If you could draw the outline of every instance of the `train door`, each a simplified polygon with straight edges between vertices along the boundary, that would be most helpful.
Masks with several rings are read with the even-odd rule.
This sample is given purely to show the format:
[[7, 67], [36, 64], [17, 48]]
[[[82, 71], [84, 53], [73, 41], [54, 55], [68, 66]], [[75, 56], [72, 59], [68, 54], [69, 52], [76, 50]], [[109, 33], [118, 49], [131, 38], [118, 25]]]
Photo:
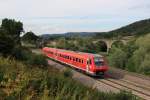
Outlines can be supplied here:
[[89, 59], [91, 58], [87, 59], [86, 70], [87, 73], [89, 73], [91, 64], [91, 59]]

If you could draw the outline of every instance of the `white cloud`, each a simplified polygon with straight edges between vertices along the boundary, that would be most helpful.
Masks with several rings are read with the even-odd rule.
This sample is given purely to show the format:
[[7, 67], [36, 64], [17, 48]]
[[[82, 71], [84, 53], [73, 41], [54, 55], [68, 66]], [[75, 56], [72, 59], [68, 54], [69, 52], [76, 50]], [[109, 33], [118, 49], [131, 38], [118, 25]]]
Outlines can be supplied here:
[[3, 18], [7, 17], [10, 18], [14, 18], [23, 21], [25, 28], [25, 30], [32, 30], [38, 33], [38, 34], [45, 33], [53, 33], [71, 31], [105, 31], [113, 29], [137, 20], [148, 18], [150, 17], [150, 12], [149, 14], [150, 8], [150, 0], [98, 0], [0, 0], [0, 17]]

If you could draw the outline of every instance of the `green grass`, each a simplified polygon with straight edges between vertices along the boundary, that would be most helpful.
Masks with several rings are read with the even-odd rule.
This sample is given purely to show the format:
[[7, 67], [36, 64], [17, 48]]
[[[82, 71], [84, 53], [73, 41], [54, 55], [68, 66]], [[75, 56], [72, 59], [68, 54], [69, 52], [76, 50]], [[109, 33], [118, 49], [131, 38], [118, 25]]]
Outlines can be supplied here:
[[106, 93], [98, 92], [98, 91], [87, 87], [82, 85], [81, 83], [77, 82], [71, 78], [71, 76], [70, 71], [65, 71], [67, 72], [62, 73], [52, 67], [48, 66], [50, 67], [47, 69], [36, 66], [32, 67], [29, 67], [21, 62], [13, 60], [8, 58], [4, 58], [0, 57], [0, 86], [1, 84], [0, 93], [0, 99], [11, 100], [23, 99], [32, 100], [81, 100], [130, 100], [137, 100], [137, 98], [130, 93], [128, 92], [123, 91], [117, 94], [111, 93]]

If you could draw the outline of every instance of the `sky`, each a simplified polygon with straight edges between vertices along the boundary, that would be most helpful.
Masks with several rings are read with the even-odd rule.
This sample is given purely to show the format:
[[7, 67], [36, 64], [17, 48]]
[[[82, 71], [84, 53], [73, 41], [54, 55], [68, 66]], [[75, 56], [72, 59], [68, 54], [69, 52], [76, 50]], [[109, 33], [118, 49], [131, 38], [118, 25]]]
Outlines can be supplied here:
[[150, 18], [150, 0], [0, 0], [0, 21], [4, 18], [8, 18], [15, 19], [15, 20], [23, 22], [25, 31], [32, 31], [38, 35], [43, 34], [52, 34], [68, 32], [104, 32], [116, 29], [134, 22], [137, 21]]

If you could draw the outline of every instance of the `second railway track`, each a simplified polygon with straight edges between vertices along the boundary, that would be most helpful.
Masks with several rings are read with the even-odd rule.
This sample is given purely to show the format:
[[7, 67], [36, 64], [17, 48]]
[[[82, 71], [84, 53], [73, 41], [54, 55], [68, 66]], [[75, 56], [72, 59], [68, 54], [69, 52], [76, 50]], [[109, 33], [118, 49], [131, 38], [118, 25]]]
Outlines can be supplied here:
[[150, 91], [150, 77], [148, 76], [142, 75], [137, 73], [131, 72], [130, 72], [123, 70], [115, 68], [110, 67], [110, 71], [107, 73], [109, 77], [114, 78], [112, 79], [117, 79], [128, 82], [129, 83], [133, 83], [133, 84], [138, 86], [139, 84], [142, 88], [143, 87], [149, 88]]
[[119, 90], [123, 90], [130, 91], [135, 95], [139, 96], [141, 98], [146, 100], [150, 100], [150, 91], [148, 90], [143, 89], [143, 88], [132, 85], [128, 83], [129, 84], [119, 81], [120, 80], [108, 79], [98, 79], [98, 81], [113, 87], [114, 88], [118, 89]]

